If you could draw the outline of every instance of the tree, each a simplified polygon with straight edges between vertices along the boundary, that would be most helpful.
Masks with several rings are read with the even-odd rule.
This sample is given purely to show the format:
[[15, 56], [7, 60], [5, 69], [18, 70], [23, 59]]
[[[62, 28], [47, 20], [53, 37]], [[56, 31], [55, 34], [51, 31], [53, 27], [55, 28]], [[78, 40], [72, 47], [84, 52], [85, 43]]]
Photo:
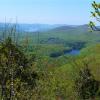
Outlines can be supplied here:
[[98, 95], [99, 87], [99, 81], [96, 81], [90, 71], [88, 67], [84, 68], [84, 69], [80, 71], [79, 76], [76, 80], [75, 83], [75, 88], [77, 91], [80, 98], [80, 99], [84, 100], [87, 99], [91, 100], [89, 99], [94, 100], [96, 100], [94, 98]]
[[[28, 60], [22, 51], [12, 42], [11, 38], [8, 37], [1, 45], [0, 50], [0, 81], [1, 79], [0, 83], [2, 92], [1, 97], [2, 95], [1, 99], [6, 100], [8, 100], [8, 98], [11, 100], [16, 97], [17, 99], [18, 97], [18, 95], [20, 92], [22, 88], [27, 90], [30, 89], [30, 90], [34, 88], [35, 84], [35, 80], [37, 76], [37, 75], [32, 69], [31, 65], [30, 65]], [[22, 95], [24, 94], [19, 94], [21, 95]]]
[[[92, 14], [92, 15], [96, 20], [98, 22], [100, 22], [100, 3], [95, 3], [97, 2], [93, 1], [92, 6], [94, 11], [90, 13]], [[90, 26], [92, 30], [96, 31], [100, 31], [100, 28], [96, 26], [95, 25], [93, 21], [90, 21], [89, 26]]]

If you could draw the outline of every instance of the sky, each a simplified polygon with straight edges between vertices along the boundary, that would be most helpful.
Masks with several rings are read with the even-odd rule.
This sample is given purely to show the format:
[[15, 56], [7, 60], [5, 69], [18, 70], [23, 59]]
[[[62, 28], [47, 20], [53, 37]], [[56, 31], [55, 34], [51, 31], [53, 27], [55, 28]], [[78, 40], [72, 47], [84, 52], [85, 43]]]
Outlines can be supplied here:
[[[16, 22], [16, 17], [19, 24], [20, 23], [33, 23], [50, 24], [62, 24], [75, 25], [79, 25], [86, 24], [90, 21], [91, 17], [90, 18], [91, 14], [90, 13], [92, 9], [91, 6], [92, 0], [0, 0], [0, 22], [5, 22], [5, 17], [7, 22]], [[95, 1], [100, 2], [99, 0], [95, 0]]]

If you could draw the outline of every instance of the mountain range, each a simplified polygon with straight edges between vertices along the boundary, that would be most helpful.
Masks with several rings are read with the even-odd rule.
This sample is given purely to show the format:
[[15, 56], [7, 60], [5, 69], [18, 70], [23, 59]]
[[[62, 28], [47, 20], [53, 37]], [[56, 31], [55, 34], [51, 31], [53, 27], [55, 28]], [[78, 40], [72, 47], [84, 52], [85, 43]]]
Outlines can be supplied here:
[[63, 24], [51, 24], [53, 25], [49, 24], [22, 24], [8, 23], [4, 24], [6, 23], [0, 23], [0, 30], [4, 30], [6, 26], [6, 28], [7, 28], [11, 27], [15, 25], [17, 30], [19, 31], [30, 32], [35, 32], [40, 31], [38, 32], [47, 31], [61, 26], [67, 26]]

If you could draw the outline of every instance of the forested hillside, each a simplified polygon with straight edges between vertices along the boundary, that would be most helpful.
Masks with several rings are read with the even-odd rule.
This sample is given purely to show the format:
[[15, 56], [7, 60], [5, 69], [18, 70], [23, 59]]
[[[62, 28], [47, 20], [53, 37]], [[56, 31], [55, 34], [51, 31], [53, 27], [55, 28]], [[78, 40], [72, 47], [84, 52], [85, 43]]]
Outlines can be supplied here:
[[[52, 30], [46, 32], [36, 33], [34, 36], [34, 33], [29, 33], [27, 34], [31, 36], [31, 38], [25, 36], [25, 32], [20, 33], [20, 37], [17, 36], [19, 36], [17, 31], [12, 27], [8, 29], [5, 30], [7, 31], [1, 31], [0, 55], [0, 74], [1, 80], [0, 84], [1, 98], [5, 100], [9, 100], [7, 99], [14, 100], [16, 99], [21, 100], [60, 100], [80, 100], [80, 98], [94, 98], [97, 100], [99, 100], [100, 92], [99, 66], [100, 58], [100, 51], [99, 53], [100, 45], [99, 43], [100, 39], [99, 32], [94, 32], [92, 33], [88, 31], [87, 25], [82, 25], [84, 26], [78, 26], [69, 28], [68, 26], [64, 27], [64, 26], [56, 28]], [[35, 38], [37, 42], [34, 41]], [[82, 28], [84, 28], [85, 27], [84, 31]], [[25, 37], [21, 37], [21, 35], [23, 36]], [[33, 35], [34, 38], [32, 38]], [[33, 41], [30, 40], [33, 39]], [[91, 38], [90, 40], [88, 39]]]
[[[16, 23], [12, 23], [6, 22], [6, 18], [4, 23], [0, 22], [0, 100], [100, 100], [100, 26], [95, 24], [94, 22], [90, 21], [89, 26], [88, 24], [82, 25], [76, 25], [56, 24], [27, 24], [23, 23], [23, 24], [18, 23], [16, 18]], [[100, 23], [100, 3], [96, 3], [95, 0], [92, 4], [93, 11], [91, 13], [93, 18], [94, 17], [98, 23], [99, 21]], [[48, 19], [43, 18], [46, 20]], [[73, 21], [72, 18], [71, 21]]]

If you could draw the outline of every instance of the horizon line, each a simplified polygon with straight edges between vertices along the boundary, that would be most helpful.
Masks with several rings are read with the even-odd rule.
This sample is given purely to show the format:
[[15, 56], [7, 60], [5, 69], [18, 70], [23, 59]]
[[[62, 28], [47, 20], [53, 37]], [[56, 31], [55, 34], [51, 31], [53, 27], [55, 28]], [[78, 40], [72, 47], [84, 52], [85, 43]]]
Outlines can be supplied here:
[[4, 22], [0, 21], [0, 24], [27, 24], [31, 25], [34, 24], [38, 24], [51, 25], [71, 25], [69, 26], [74, 25], [78, 25], [76, 26], [81, 25], [88, 25], [88, 23], [86, 24], [87, 23], [79, 24], [72, 24], [60, 23], [43, 23], [39, 22], [41, 23], [36, 23], [24, 22]]

